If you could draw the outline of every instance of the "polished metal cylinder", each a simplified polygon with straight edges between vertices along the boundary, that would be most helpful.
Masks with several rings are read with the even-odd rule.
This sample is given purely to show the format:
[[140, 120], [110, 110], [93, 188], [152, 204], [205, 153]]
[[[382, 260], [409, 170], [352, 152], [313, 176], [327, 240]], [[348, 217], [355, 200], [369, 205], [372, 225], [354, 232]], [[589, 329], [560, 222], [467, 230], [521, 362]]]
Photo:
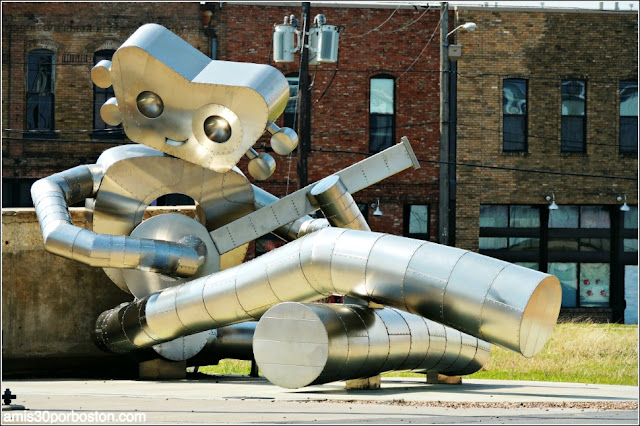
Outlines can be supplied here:
[[371, 231], [369, 226], [352, 196], [348, 191], [338, 175], [332, 175], [323, 179], [314, 186], [308, 195], [317, 202], [321, 210], [331, 225], [336, 227], [366, 231]]
[[270, 308], [258, 322], [253, 341], [253, 353], [262, 373], [270, 382], [285, 388], [297, 388], [336, 381], [370, 377], [386, 372], [411, 370], [425, 373], [431, 371], [451, 375], [466, 375], [478, 371], [488, 360], [490, 348], [488, 343], [453, 329], [415, 315], [392, 308], [376, 309], [355, 305], [285, 302]]
[[255, 331], [257, 325], [257, 321], [248, 321], [241, 323], [232, 325], [212, 330], [204, 347], [195, 357], [188, 360], [188, 365], [210, 365], [217, 362], [222, 359], [253, 360], [253, 351], [252, 344]]
[[49, 252], [96, 267], [112, 267], [126, 269], [139, 269], [179, 276], [191, 276], [196, 273], [206, 259], [191, 245], [114, 235], [100, 234], [73, 225], [69, 211], [69, 205], [95, 196], [103, 169], [100, 165], [82, 165], [37, 181], [31, 186], [31, 195], [42, 232], [45, 248]]
[[[393, 307], [422, 316], [530, 357], [540, 351], [550, 336], [559, 314], [561, 295], [560, 284], [556, 277], [467, 251], [424, 241], [383, 234], [335, 228], [324, 228], [236, 267], [182, 284], [150, 295], [139, 320], [141, 327], [148, 326], [161, 342], [183, 335], [259, 318], [271, 307], [283, 301], [311, 302], [333, 294], [342, 294]], [[111, 320], [118, 321], [118, 316], [110, 316]]]

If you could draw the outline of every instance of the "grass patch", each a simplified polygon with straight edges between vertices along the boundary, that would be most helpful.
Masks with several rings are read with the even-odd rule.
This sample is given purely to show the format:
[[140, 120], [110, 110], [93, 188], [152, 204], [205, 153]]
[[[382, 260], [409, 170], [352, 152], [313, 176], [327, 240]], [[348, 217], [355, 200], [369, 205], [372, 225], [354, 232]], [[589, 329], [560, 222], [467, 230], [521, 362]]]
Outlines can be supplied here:
[[630, 325], [582, 323], [562, 323], [557, 325], [551, 338], [543, 350], [533, 358], [525, 358], [511, 351], [492, 345], [489, 361], [480, 371], [470, 376], [470, 378], [547, 381], [601, 384], [638, 385], [638, 325]]
[[231, 359], [222, 359], [217, 365], [201, 366], [197, 369], [199, 373], [213, 375], [249, 375], [251, 367], [251, 361]]
[[[482, 379], [546, 381], [601, 384], [638, 385], [638, 325], [630, 325], [582, 323], [562, 323], [557, 325], [551, 338], [543, 350], [533, 358], [527, 358], [492, 344], [489, 361], [480, 371], [467, 377]], [[251, 367], [250, 361], [225, 359], [215, 366], [203, 366], [197, 371], [207, 374], [232, 375], [248, 375]], [[396, 377], [424, 377], [424, 375], [406, 372], [392, 372], [384, 375]]]

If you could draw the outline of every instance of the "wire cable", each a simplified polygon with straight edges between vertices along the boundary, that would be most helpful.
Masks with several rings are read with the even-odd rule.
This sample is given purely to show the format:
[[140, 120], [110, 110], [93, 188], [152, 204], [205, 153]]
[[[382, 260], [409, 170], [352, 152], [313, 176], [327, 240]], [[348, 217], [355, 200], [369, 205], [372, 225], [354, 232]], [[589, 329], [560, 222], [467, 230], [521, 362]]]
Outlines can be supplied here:
[[415, 64], [420, 58], [427, 48], [433, 39], [435, 35], [440, 27], [441, 22], [444, 15], [444, 9], [440, 15], [440, 18], [431, 36], [421, 51], [411, 64], [400, 76], [396, 78], [396, 81], [400, 80]]
[[386, 20], [379, 25], [373, 29], [365, 33], [357, 35], [349, 36], [348, 34], [343, 37], [347, 38], [356, 38], [363, 37], [373, 32], [378, 30], [380, 28], [386, 23], [390, 20], [400, 7], [402, 5], [398, 5]]

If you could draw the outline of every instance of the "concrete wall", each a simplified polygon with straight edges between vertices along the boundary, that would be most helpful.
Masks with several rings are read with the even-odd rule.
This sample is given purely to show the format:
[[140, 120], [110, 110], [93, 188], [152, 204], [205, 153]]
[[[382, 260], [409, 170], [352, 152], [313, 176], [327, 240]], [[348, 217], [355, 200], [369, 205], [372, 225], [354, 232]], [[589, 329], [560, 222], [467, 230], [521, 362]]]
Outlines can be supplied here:
[[[90, 267], [49, 253], [44, 250], [42, 237], [34, 209], [2, 209], [2, 347], [3, 377], [20, 375], [39, 376], [43, 375], [86, 376], [101, 376], [128, 375], [137, 373], [137, 363], [132, 359], [103, 352], [94, 345], [91, 335], [96, 319], [100, 313], [132, 298], [111, 282], [102, 269]], [[87, 227], [84, 217], [84, 209], [73, 208], [72, 219], [79, 226]]]

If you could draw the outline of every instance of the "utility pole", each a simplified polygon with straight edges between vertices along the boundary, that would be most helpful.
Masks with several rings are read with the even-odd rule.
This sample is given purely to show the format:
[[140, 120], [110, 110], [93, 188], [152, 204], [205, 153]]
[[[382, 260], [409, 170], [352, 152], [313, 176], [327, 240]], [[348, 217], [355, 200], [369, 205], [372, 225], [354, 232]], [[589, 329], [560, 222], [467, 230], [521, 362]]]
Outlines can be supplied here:
[[448, 245], [450, 232], [449, 227], [449, 216], [450, 178], [449, 173], [450, 169], [449, 165], [450, 159], [450, 141], [449, 137], [450, 127], [450, 65], [448, 51], [448, 2], [441, 2], [441, 9], [442, 16], [440, 30], [440, 93], [440, 146], [439, 191], [438, 227], [439, 239], [439, 244]]
[[308, 185], [308, 177], [307, 158], [310, 151], [311, 127], [311, 99], [309, 69], [309, 52], [308, 48], [309, 40], [309, 31], [311, 26], [310, 9], [310, 2], [302, 2], [302, 30], [303, 28], [300, 62], [298, 105], [298, 135], [299, 139], [298, 152], [298, 163], [297, 170], [298, 174], [299, 188], [302, 188]]

